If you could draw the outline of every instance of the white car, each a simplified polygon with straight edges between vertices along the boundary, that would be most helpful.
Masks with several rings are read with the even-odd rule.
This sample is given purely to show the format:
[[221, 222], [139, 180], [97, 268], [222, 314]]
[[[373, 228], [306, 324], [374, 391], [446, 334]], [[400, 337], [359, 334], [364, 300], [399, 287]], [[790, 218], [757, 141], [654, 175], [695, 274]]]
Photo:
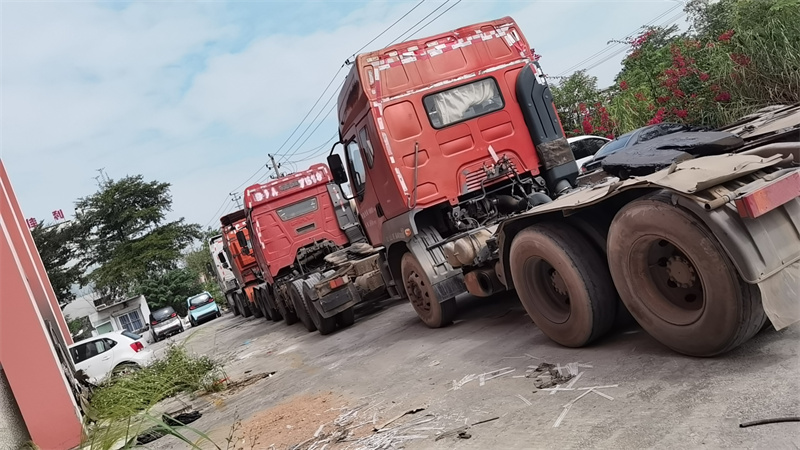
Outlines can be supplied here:
[[75, 366], [75, 370], [82, 370], [86, 375], [91, 383], [96, 384], [102, 381], [113, 373], [133, 369], [137, 369], [149, 365], [153, 359], [153, 354], [148, 348], [141, 336], [127, 331], [106, 333], [81, 341], [69, 346], [69, 351]]
[[572, 151], [580, 173], [583, 172], [582, 168], [584, 164], [592, 160], [595, 153], [610, 140], [604, 137], [591, 135], [584, 135], [568, 138], [567, 140], [570, 145]]

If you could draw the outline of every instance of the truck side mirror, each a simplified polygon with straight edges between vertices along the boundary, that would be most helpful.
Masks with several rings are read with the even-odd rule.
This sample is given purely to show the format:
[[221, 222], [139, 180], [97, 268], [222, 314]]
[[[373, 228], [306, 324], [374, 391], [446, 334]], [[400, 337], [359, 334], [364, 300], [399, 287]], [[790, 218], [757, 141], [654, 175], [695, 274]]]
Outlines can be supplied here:
[[331, 170], [334, 182], [338, 184], [344, 184], [348, 182], [347, 174], [340, 155], [336, 154], [330, 154], [327, 158], [327, 163]]
[[242, 253], [248, 255], [250, 254], [250, 251], [247, 240], [242, 230], [236, 232], [236, 237]]
[[217, 253], [218, 259], [223, 267], [227, 269], [229, 266], [225, 257], [223, 253], [221, 252]]

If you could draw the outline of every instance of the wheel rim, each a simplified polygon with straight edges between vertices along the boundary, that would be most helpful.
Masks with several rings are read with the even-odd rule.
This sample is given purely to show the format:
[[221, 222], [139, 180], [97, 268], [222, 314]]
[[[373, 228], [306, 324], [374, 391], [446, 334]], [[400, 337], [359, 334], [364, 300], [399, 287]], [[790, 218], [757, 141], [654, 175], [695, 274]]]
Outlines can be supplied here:
[[567, 322], [571, 313], [569, 289], [561, 274], [548, 262], [540, 258], [528, 258], [522, 267], [527, 276], [524, 280], [526, 291], [536, 298], [536, 308], [545, 318], [551, 322], [559, 324]]
[[430, 287], [425, 279], [417, 273], [416, 269], [412, 269], [408, 274], [405, 285], [408, 296], [413, 306], [420, 312], [427, 316], [430, 316], [432, 303], [431, 298]]
[[644, 291], [640, 295], [647, 295], [648, 300], [645, 304], [650, 311], [664, 321], [677, 325], [687, 325], [695, 322], [702, 316], [705, 306], [704, 284], [700, 273], [691, 259], [685, 252], [673, 243], [660, 237], [647, 237], [639, 240], [632, 247], [631, 270], [633, 274], [642, 274], [645, 281]]

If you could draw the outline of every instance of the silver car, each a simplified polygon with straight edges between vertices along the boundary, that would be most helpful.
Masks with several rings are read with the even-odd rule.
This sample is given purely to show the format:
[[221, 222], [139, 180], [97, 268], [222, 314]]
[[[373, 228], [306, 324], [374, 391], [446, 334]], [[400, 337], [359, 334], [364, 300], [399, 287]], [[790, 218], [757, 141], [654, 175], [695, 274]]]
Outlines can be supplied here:
[[158, 342], [160, 340], [173, 334], [179, 333], [184, 331], [184, 327], [182, 322], [175, 310], [171, 307], [168, 306], [151, 312], [150, 317], [151, 335], [154, 342]]

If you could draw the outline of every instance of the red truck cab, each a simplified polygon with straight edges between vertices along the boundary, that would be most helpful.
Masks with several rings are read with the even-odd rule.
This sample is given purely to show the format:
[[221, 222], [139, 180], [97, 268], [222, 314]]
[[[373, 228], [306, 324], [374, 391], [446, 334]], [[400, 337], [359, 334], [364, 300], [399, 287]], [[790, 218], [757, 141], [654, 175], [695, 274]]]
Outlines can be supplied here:
[[448, 323], [454, 296], [465, 291], [461, 270], [455, 270], [441, 248], [446, 239], [496, 225], [502, 218], [550, 200], [574, 185], [578, 172], [535, 55], [513, 19], [506, 17], [403, 43], [356, 57], [338, 98], [340, 141], [344, 148], [345, 163], [334, 153], [328, 161], [338, 184], [349, 180], [370, 244], [386, 246], [390, 270], [410, 297], [419, 315], [431, 327]]
[[231, 268], [236, 278], [238, 286], [234, 305], [237, 313], [247, 317], [254, 313], [259, 314], [253, 306], [254, 300], [252, 290], [254, 285], [259, 282], [260, 271], [255, 257], [252, 248], [244, 210], [240, 210], [220, 218], [224, 240], [224, 247], [229, 259], [232, 263]]

